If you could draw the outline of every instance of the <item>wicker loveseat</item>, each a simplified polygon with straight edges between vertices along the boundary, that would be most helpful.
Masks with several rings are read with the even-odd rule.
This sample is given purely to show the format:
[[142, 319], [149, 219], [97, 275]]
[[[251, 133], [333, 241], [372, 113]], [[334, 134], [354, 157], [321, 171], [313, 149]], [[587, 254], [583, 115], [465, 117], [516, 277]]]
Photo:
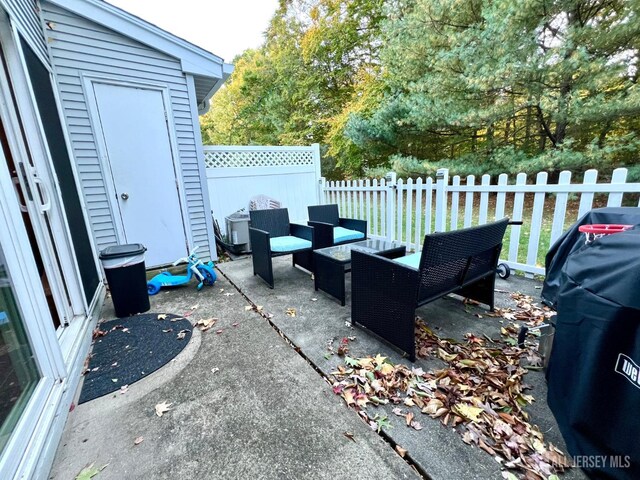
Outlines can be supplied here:
[[493, 223], [449, 232], [426, 235], [421, 252], [392, 260], [355, 250], [351, 252], [352, 304], [352, 324], [365, 327], [406, 353], [411, 361], [415, 361], [415, 309], [452, 292], [470, 298], [494, 308], [494, 295], [495, 273], [508, 218]]
[[328, 204], [324, 205], [308, 206], [309, 226], [313, 226], [316, 231], [317, 248], [323, 248], [335, 245], [366, 240], [367, 222], [363, 220], [344, 218], [339, 217], [338, 204]]
[[313, 272], [313, 250], [316, 246], [314, 231], [313, 227], [290, 223], [287, 208], [259, 210], [250, 211], [250, 225], [249, 232], [251, 244], [254, 275], [259, 275], [273, 289], [274, 283], [272, 263], [271, 257], [292, 254], [293, 266], [297, 265]]

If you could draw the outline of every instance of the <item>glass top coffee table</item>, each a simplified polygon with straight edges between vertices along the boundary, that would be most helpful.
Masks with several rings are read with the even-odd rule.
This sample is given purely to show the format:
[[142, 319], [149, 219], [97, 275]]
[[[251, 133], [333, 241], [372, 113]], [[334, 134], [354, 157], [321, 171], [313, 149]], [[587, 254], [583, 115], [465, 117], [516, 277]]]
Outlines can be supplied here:
[[314, 250], [314, 268], [315, 290], [321, 290], [338, 299], [343, 307], [345, 303], [345, 273], [350, 271], [351, 261], [351, 251], [354, 249], [368, 253], [376, 254], [388, 258], [397, 258], [405, 255], [406, 247], [397, 242], [370, 239], [363, 241], [345, 244]]

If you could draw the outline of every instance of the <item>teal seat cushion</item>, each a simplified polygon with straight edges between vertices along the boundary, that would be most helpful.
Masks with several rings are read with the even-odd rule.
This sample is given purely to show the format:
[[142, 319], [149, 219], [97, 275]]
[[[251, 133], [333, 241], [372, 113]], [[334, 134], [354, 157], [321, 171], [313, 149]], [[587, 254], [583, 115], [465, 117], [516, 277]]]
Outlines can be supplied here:
[[311, 248], [312, 244], [310, 241], [300, 238], [292, 236], [279, 236], [281, 237], [270, 238], [270, 247], [272, 252], [290, 252], [302, 250]]
[[334, 227], [333, 233], [334, 237], [334, 243], [339, 243], [353, 240], [364, 239], [364, 234], [361, 232], [355, 230], [347, 229], [343, 227]]
[[420, 261], [421, 257], [421, 253], [420, 252], [412, 254], [406, 256], [394, 259], [395, 262], [417, 269], [419, 268]]

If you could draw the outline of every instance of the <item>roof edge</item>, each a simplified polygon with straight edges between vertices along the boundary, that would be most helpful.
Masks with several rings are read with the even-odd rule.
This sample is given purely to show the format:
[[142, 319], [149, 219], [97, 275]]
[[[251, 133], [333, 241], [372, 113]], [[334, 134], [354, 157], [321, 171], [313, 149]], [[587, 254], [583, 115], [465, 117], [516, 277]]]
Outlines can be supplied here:
[[75, 13], [124, 35], [180, 60], [184, 72], [222, 79], [224, 62], [222, 58], [128, 12], [101, 0], [45, 0], [52, 4]]
[[234, 65], [230, 64], [224, 63], [222, 68], [223, 72], [222, 78], [217, 81], [212, 88], [201, 102], [197, 105], [198, 109], [198, 114], [203, 115], [207, 113], [210, 107], [210, 100], [215, 93], [219, 90], [224, 83], [230, 76], [233, 72], [235, 68]]

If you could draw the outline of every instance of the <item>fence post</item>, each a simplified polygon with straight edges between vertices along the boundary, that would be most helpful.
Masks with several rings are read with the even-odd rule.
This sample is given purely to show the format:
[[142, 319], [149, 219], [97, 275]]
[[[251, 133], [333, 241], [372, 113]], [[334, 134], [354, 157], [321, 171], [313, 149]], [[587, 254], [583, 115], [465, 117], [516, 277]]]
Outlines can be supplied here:
[[392, 242], [395, 238], [395, 217], [394, 219], [395, 212], [396, 186], [397, 176], [395, 172], [388, 172], [385, 176], [387, 192], [386, 193], [386, 239]]
[[[321, 186], [324, 187], [324, 179], [321, 175], [321, 164], [320, 147], [318, 143], [311, 144], [311, 146], [316, 174], [316, 179]], [[318, 200], [317, 204], [324, 204], [324, 190], [318, 190]]]
[[326, 178], [324, 177], [320, 177], [318, 181], [318, 204], [325, 204], [326, 202]]
[[436, 176], [436, 186], [435, 209], [435, 232], [442, 232], [446, 231], [447, 203], [447, 191], [449, 175], [446, 168], [437, 169]]

